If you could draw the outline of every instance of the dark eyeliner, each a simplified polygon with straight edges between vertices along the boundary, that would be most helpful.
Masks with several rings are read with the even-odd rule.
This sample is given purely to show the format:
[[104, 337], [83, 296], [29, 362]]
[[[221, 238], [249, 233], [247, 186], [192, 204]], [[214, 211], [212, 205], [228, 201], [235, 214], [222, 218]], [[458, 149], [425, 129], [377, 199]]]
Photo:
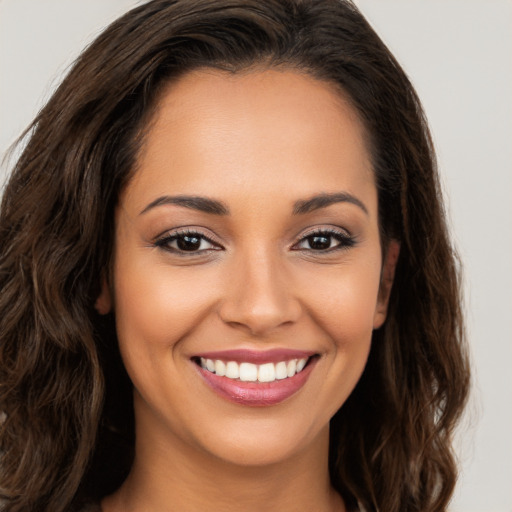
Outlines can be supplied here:
[[[207, 251], [220, 250], [222, 247], [216, 242], [201, 232], [189, 229], [183, 229], [185, 230], [180, 230], [157, 237], [153, 243], [154, 247], [161, 249], [179, 256], [187, 256], [192, 257], [202, 255]], [[193, 251], [180, 250], [180, 249], [168, 246], [168, 245], [181, 237], [185, 237], [187, 236], [193, 237], [209, 242], [213, 247], [208, 249], [204, 249]]]
[[303, 248], [296, 248], [292, 250], [305, 251], [309, 253], [322, 254], [329, 254], [337, 251], [346, 250], [356, 245], [357, 241], [355, 237], [343, 231], [335, 229], [318, 228], [303, 235], [300, 239], [294, 246], [294, 247], [302, 243], [310, 237], [319, 236], [332, 237], [340, 243], [334, 247], [325, 249]]

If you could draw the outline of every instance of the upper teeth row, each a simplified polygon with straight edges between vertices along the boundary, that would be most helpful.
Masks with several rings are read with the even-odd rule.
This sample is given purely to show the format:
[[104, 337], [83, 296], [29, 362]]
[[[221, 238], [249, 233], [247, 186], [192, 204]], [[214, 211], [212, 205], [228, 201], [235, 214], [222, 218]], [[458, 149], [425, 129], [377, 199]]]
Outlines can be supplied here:
[[238, 363], [234, 361], [225, 362], [221, 360], [216, 360], [200, 358], [201, 367], [220, 376], [224, 376], [231, 379], [237, 379], [248, 382], [271, 382], [291, 377], [302, 371], [307, 362], [308, 358], [296, 359], [275, 363], [268, 363], [257, 365], [246, 362]]

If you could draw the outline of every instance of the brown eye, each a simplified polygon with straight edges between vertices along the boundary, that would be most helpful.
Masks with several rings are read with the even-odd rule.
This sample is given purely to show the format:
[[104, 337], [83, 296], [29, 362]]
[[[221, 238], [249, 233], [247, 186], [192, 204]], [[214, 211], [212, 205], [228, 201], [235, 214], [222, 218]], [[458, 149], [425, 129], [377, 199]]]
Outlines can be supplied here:
[[163, 249], [167, 251], [179, 254], [188, 253], [192, 254], [197, 253], [201, 253], [213, 250], [218, 250], [222, 249], [220, 246], [212, 241], [203, 234], [194, 232], [177, 232], [161, 238], [155, 242], [155, 246]]
[[302, 250], [320, 252], [328, 252], [340, 249], [346, 249], [353, 246], [355, 242], [354, 238], [344, 232], [327, 230], [328, 231], [322, 230], [307, 235], [300, 240], [294, 247], [294, 250]]
[[307, 237], [307, 239], [310, 248], [314, 250], [323, 250], [331, 248], [331, 241], [332, 237], [324, 235], [315, 235]]
[[178, 249], [185, 251], [195, 251], [200, 249], [202, 239], [198, 236], [192, 235], [181, 235], [176, 238], [176, 244]]

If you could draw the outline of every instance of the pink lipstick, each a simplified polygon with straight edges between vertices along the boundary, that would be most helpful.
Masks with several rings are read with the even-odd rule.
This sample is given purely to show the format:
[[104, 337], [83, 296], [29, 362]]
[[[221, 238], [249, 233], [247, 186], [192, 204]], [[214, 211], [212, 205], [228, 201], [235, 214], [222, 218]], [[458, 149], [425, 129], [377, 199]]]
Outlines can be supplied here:
[[283, 349], [278, 349], [266, 351], [254, 351], [241, 349], [216, 352], [207, 352], [199, 354], [191, 358], [197, 365], [200, 374], [206, 383], [220, 396], [230, 401], [243, 405], [257, 407], [275, 405], [287, 399], [299, 391], [306, 382], [318, 359], [314, 352]]

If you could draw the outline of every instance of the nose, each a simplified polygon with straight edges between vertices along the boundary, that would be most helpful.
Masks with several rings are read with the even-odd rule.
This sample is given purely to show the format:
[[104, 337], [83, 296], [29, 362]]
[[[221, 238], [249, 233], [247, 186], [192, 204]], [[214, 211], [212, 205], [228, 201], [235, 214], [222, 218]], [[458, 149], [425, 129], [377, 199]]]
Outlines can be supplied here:
[[219, 311], [221, 320], [232, 327], [240, 329], [253, 336], [261, 337], [269, 334], [282, 327], [295, 324], [301, 315], [302, 309], [300, 302], [294, 291], [293, 280], [291, 274], [277, 258], [261, 253], [250, 257], [240, 257], [233, 265], [227, 277], [225, 292]]

